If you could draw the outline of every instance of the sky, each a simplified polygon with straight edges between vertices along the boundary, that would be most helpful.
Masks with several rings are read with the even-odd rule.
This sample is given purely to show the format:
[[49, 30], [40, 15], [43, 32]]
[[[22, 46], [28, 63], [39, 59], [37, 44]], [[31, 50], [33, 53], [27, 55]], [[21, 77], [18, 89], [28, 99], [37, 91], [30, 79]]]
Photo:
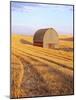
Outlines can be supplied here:
[[19, 2], [11, 2], [11, 21], [12, 33], [21, 34], [29, 35], [33, 35], [38, 29], [45, 28], [53, 28], [60, 34], [73, 34], [73, 6], [69, 5], [70, 6], [65, 5], [45, 4], [33, 3], [29, 3], [23, 2], [25, 3]]

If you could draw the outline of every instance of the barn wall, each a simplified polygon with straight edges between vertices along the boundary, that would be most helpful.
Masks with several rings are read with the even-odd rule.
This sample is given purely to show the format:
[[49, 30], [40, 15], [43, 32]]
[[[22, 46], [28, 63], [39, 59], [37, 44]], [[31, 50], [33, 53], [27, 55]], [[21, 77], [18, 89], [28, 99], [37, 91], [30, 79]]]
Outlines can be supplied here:
[[46, 43], [58, 43], [58, 36], [56, 32], [50, 29], [48, 30], [47, 31], [44, 36], [44, 41], [46, 41]]
[[[58, 35], [54, 30], [48, 29], [45, 34], [44, 36], [43, 43], [43, 47], [46, 48], [50, 48], [55, 47], [56, 49], [57, 46], [55, 45], [58, 45]], [[49, 44], [52, 46], [49, 47], [48, 43]]]
[[41, 42], [34, 42], [33, 45], [36, 46], [43, 47], [43, 43]]

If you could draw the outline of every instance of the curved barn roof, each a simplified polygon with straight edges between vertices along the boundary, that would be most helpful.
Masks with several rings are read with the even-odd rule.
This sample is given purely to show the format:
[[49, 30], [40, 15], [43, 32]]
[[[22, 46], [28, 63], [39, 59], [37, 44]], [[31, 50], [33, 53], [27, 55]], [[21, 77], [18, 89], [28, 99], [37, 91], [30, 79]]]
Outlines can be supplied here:
[[40, 29], [37, 31], [36, 32], [34, 36], [34, 40], [33, 38], [34, 42], [43, 42], [44, 34], [45, 36], [46, 31], [50, 29], [51, 30], [57, 32], [52, 28], [47, 28], [45, 29]]

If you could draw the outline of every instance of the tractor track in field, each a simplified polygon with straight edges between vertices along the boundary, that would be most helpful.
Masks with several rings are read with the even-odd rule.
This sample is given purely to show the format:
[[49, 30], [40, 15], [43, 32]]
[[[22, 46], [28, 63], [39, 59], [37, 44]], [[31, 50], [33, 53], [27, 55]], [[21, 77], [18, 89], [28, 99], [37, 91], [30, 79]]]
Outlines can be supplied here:
[[[32, 64], [25, 60], [24, 58], [17, 55], [16, 55], [20, 60], [22, 63], [24, 67], [24, 75], [22, 79], [22, 82], [19, 84], [21, 84], [20, 87], [24, 90], [25, 96], [25, 97], [36, 96], [46, 96], [44, 95], [48, 96], [52, 93], [51, 92], [48, 87], [46, 83], [43, 78], [42, 76], [41, 78], [41, 76], [38, 72], [32, 65]], [[24, 95], [23, 96], [24, 98]]]
[[[31, 60], [37, 62], [35, 63], [31, 65], [36, 66], [37, 64], [36, 63], [38, 62], [40, 62], [41, 63], [45, 66], [46, 64], [46, 66], [50, 66], [50, 64], [45, 63], [45, 61], [48, 61], [50, 63], [54, 63], [58, 65], [60, 66], [58, 67], [63, 67], [63, 69], [67, 69], [64, 71], [68, 71], [68, 69], [71, 73], [71, 75], [67, 75], [66, 73], [62, 73], [61, 70], [59, 70], [55, 68], [55, 70], [52, 66], [51, 69], [53, 69], [63, 77], [65, 77], [65, 79], [71, 82], [73, 81], [73, 69], [70, 68], [65, 66], [62, 64], [57, 63], [53, 62], [52, 61], [45, 58], [33, 55], [20, 50], [17, 51], [20, 51], [20, 55], [26, 56], [31, 59], [33, 59]], [[39, 63], [38, 63], [38, 67], [39, 65]], [[42, 61], [41, 62], [41, 60], [42, 60]], [[51, 67], [49, 67], [49, 68], [50, 68]], [[44, 61], [44, 62], [43, 62], [43, 61]]]
[[46, 57], [42, 57], [38, 55], [34, 55], [30, 53], [25, 52], [18, 49], [16, 50], [23, 52], [24, 54], [28, 54], [30, 58], [31, 57], [34, 57], [39, 58], [44, 60], [55, 64], [63, 67], [64, 68], [66, 68], [70, 70], [73, 70], [73, 68], [68, 66], [64, 64], [62, 64], [59, 62], [55, 62], [55, 61], [51, 59], [47, 59]]
[[[44, 63], [38, 59], [35, 58], [33, 57], [36, 57], [35, 55], [33, 56], [27, 53], [24, 52], [25, 54], [23, 54], [23, 51], [21, 51], [22, 53], [19, 54], [24, 56], [24, 57], [27, 56], [28, 58], [30, 58], [29, 63], [30, 63], [31, 60], [34, 60], [36, 63], [34, 63], [34, 64], [32, 63], [33, 66], [44, 66], [45, 67], [46, 66], [48, 68], [49, 67], [49, 71], [50, 69], [53, 70], [55, 73], [59, 74], [60, 76], [65, 77], [66, 80], [70, 81], [70, 84], [73, 80], [72, 80], [73, 79], [73, 76], [66, 75], [65, 73], [62, 73], [62, 72], [56, 69], [54, 69], [53, 67], [49, 67], [50, 65], [46, 64], [45, 62]], [[72, 73], [73, 69], [69, 68], [63, 65], [63, 66], [62, 66], [62, 64], [58, 64], [58, 63], [56, 63], [57, 65], [62, 66], [65, 69], [66, 68], [67, 70], [70, 70]], [[55, 62], [52, 62], [51, 60], [46, 59], [42, 57], [39, 57], [37, 56], [37, 58], [39, 58], [45, 60], [51, 63], [55, 63]], [[39, 62], [38, 64], [37, 62]], [[40, 64], [40, 63], [42, 63]], [[72, 75], [73, 75], [73, 74]]]
[[[40, 53], [43, 54], [44, 54], [50, 57], [58, 57], [56, 58], [60, 57], [58, 58], [65, 60], [70, 60], [68, 61], [72, 60], [72, 59], [68, 57], [69, 55], [67, 57], [62, 54], [64, 56], [59, 55], [55, 53], [53, 55], [50, 51], [50, 53], [45, 50], [40, 50]], [[39, 51], [34, 49], [34, 50], [32, 51], [37, 52]], [[31, 49], [33, 49], [32, 46]], [[61, 53], [60, 50], [59, 53]], [[54, 52], [55, 52], [55, 51], [54, 50]]]
[[[39, 61], [40, 60], [36, 59], [32, 56], [29, 55], [31, 54], [26, 54], [24, 55], [23, 51], [20, 51], [22, 52], [17, 55], [16, 53], [17, 58], [20, 60], [24, 67], [24, 74], [22, 80], [22, 82], [20, 84], [20, 88], [24, 90], [23, 96], [22, 94], [18, 96], [20, 97], [24, 97], [37, 96], [46, 96], [55, 95], [59, 95], [72, 94], [73, 92], [73, 82], [72, 84], [73, 79], [71, 78], [68, 77], [70, 76], [67, 76], [61, 73], [60, 71], [53, 69], [53, 67], [51, 67], [48, 65]], [[48, 72], [50, 76], [53, 75], [54, 77], [55, 78], [56, 74], [58, 76], [56, 79], [57, 83], [54, 82], [54, 79], [51, 79], [49, 80], [45, 78], [44, 79], [44, 75], [41, 71], [40, 73], [39, 67], [40, 65], [43, 69], [44, 71], [45, 66], [47, 70], [46, 71], [46, 75], [47, 73]], [[32, 64], [31, 61], [40, 62], [36, 64], [37, 63]], [[54, 86], [57, 84], [59, 85], [60, 83], [61, 85], [60, 89], [58, 86]], [[28, 57], [30, 60], [27, 60]], [[57, 79], [59, 76], [59, 79], [57, 80]], [[51, 85], [48, 84], [50, 83]], [[42, 57], [41, 59], [43, 59]], [[57, 81], [59, 81], [61, 82], [59, 82]]]

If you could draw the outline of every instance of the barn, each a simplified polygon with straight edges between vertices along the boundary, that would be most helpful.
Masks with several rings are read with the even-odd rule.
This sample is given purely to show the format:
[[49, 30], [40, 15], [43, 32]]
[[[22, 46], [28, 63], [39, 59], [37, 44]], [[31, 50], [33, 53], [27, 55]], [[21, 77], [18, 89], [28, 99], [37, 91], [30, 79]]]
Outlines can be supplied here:
[[46, 29], [40, 29], [37, 31], [36, 32], [33, 39], [33, 44], [34, 46], [38, 46], [46, 48], [58, 48], [58, 44], [59, 40], [58, 37], [58, 33], [52, 28], [48, 28]]

